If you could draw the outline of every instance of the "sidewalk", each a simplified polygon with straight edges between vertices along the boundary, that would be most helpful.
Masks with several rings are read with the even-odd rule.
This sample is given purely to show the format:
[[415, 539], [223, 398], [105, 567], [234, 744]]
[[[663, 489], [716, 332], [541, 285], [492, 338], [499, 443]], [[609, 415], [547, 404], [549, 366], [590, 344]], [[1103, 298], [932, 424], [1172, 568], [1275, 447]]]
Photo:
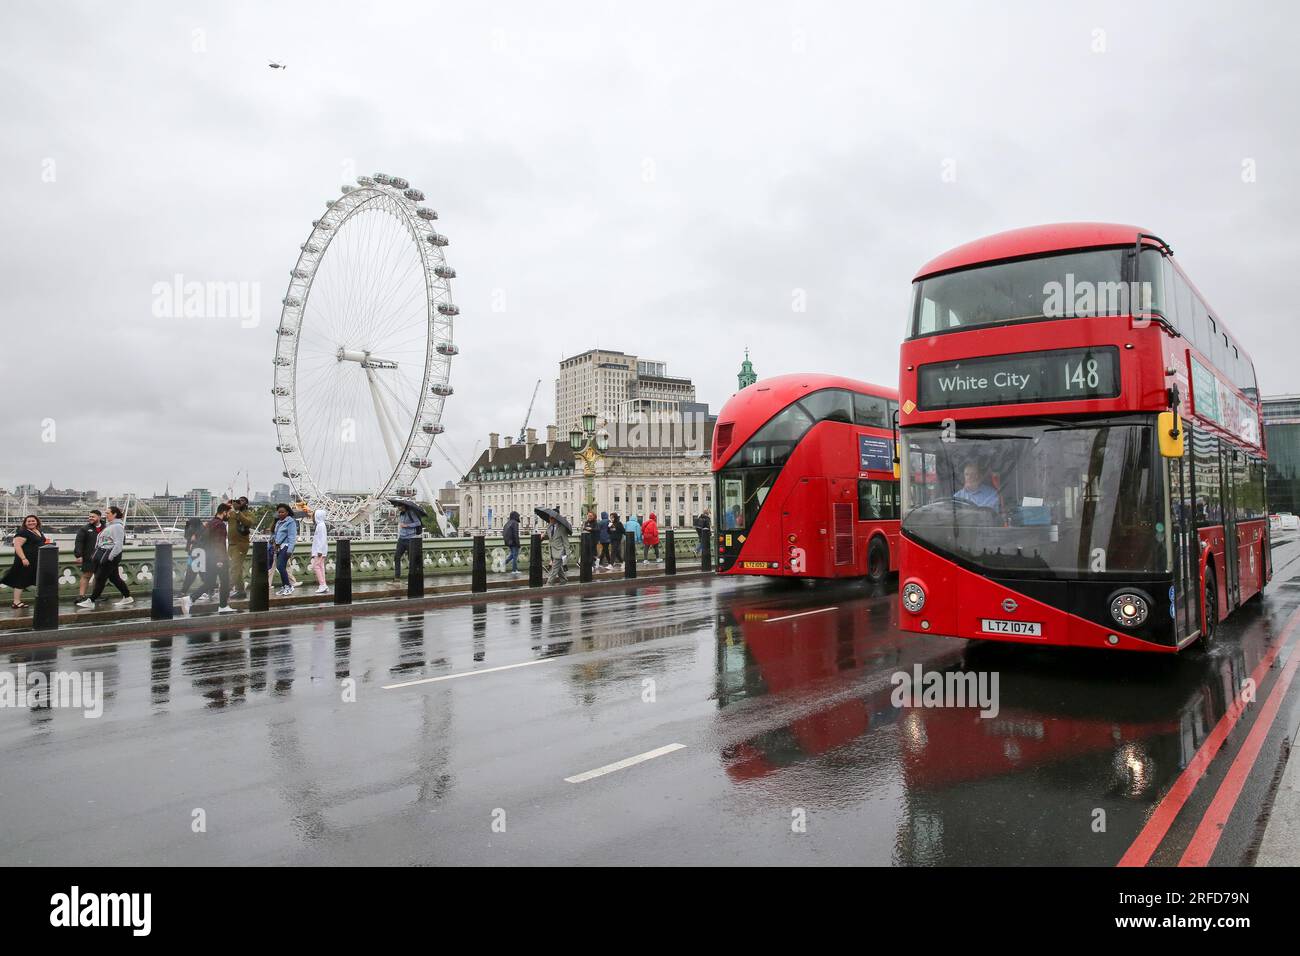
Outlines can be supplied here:
[[1286, 736], [1289, 757], [1271, 807], [1268, 823], [1255, 860], [1255, 866], [1300, 866], [1300, 738], [1300, 700], [1293, 706], [1287, 722], [1288, 731]]
[[137, 592], [134, 606], [117, 610], [107, 601], [103, 610], [82, 610], [65, 601], [61, 606], [58, 630], [32, 631], [30, 610], [6, 614], [0, 621], [0, 647], [35, 644], [60, 644], [95, 639], [179, 633], [191, 630], [211, 630], [214, 626], [231, 627], [293, 623], [303, 620], [400, 612], [481, 602], [558, 595], [638, 585], [646, 581], [689, 580], [713, 577], [714, 571], [700, 571], [698, 562], [678, 562], [676, 577], [666, 576], [662, 562], [637, 565], [638, 578], [625, 580], [622, 569], [594, 570], [591, 584], [579, 584], [577, 569], [572, 569], [565, 585], [529, 587], [526, 572], [517, 577], [497, 573], [489, 575], [487, 593], [470, 592], [471, 576], [467, 574], [442, 575], [426, 579], [424, 598], [407, 598], [406, 582], [374, 581], [354, 583], [352, 605], [333, 605], [333, 593], [316, 595], [314, 582], [295, 590], [294, 595], [282, 597], [272, 593], [268, 611], [251, 613], [246, 600], [230, 602], [240, 613], [218, 616], [216, 603], [194, 605], [190, 615], [184, 615], [177, 606], [172, 620], [152, 621], [149, 591]]

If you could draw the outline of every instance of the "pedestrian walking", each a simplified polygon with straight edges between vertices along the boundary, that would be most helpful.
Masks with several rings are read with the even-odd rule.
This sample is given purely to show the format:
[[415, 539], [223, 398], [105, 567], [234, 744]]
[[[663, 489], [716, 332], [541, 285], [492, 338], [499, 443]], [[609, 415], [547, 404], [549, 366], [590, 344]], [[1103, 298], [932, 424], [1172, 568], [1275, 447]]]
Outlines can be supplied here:
[[112, 583], [122, 597], [113, 606], [126, 608], [135, 602], [120, 574], [120, 563], [125, 543], [125, 530], [122, 510], [116, 506], [110, 506], [108, 522], [97, 538], [94, 556], [95, 574], [94, 588], [90, 596], [77, 604], [80, 608], [93, 609], [107, 583]]
[[37, 566], [37, 559], [40, 547], [48, 542], [48, 538], [42, 532], [40, 519], [35, 515], [26, 515], [21, 526], [16, 532], [13, 539], [14, 555], [13, 563], [0, 582], [13, 589], [12, 605], [13, 609], [24, 609], [29, 607], [22, 599], [22, 591], [36, 584]]
[[634, 550], [641, 545], [642, 537], [642, 531], [641, 524], [634, 513], [625, 521], [625, 547], [632, 547]]
[[610, 545], [611, 541], [610, 519], [608, 512], [601, 512], [600, 519], [597, 523], [595, 537], [597, 544], [596, 562], [607, 568], [611, 565]]
[[697, 533], [697, 545], [696, 550], [697, 554], [702, 556], [709, 547], [709, 543], [711, 534], [711, 519], [707, 508], [697, 516], [694, 523]]
[[281, 581], [281, 587], [277, 593], [283, 596], [292, 595], [294, 587], [289, 576], [288, 566], [298, 535], [298, 524], [289, 505], [283, 503], [277, 506], [277, 522], [274, 535], [271, 543], [274, 550], [275, 566]]
[[213, 517], [204, 525], [199, 547], [195, 549], [196, 568], [202, 576], [200, 584], [196, 585], [191, 593], [183, 594], [180, 600], [182, 611], [188, 615], [193, 604], [215, 599], [218, 605], [218, 613], [234, 613], [228, 602], [230, 589], [228, 543], [228, 516], [233, 509], [230, 503], [222, 502], [217, 508]]
[[80, 560], [79, 594], [78, 599], [84, 599], [94, 577], [94, 565], [93, 560], [98, 536], [104, 526], [101, 512], [96, 509], [89, 512], [87, 524], [78, 530], [74, 543], [74, 557]]
[[199, 556], [203, 549], [204, 523], [202, 519], [197, 517], [187, 519], [184, 531], [186, 556], [186, 571], [180, 589], [181, 596], [187, 594], [195, 580], [201, 573], [198, 566]]
[[534, 509], [535, 514], [546, 521], [547, 553], [550, 563], [547, 584], [559, 584], [566, 583], [565, 567], [568, 555], [568, 537], [572, 530], [567, 520], [560, 515], [558, 508], [546, 509], [539, 507]]
[[647, 562], [651, 560], [650, 553], [653, 547], [656, 562], [660, 561], [659, 542], [659, 532], [655, 513], [651, 512], [641, 530], [641, 535], [644, 545], [644, 557]]
[[401, 576], [401, 563], [403, 555], [410, 555], [411, 543], [413, 539], [422, 536], [423, 526], [420, 514], [413, 508], [405, 506], [399, 508], [398, 529], [398, 537], [394, 559], [394, 580], [399, 580]]
[[611, 513], [610, 525], [611, 547], [613, 561], [620, 564], [624, 561], [622, 548], [625, 531], [624, 525], [618, 513]]
[[245, 589], [245, 566], [250, 551], [251, 535], [254, 524], [253, 515], [246, 496], [241, 496], [232, 502], [232, 509], [227, 518], [228, 532], [228, 565], [233, 599], [245, 599], [247, 595]]
[[511, 511], [503, 528], [503, 543], [508, 552], [506, 564], [511, 574], [516, 576], [520, 573], [518, 567], [518, 559], [520, 551], [520, 516], [517, 511]]
[[324, 508], [316, 508], [313, 517], [314, 524], [310, 566], [315, 574], [318, 585], [316, 594], [325, 594], [330, 591], [327, 585], [325, 567], [328, 551], [327, 528], [327, 514]]

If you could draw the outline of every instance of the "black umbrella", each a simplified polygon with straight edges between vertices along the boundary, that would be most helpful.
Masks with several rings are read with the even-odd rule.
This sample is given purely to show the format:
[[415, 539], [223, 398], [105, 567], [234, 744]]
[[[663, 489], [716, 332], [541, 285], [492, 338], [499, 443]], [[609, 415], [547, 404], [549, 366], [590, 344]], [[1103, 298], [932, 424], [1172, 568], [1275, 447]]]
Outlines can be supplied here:
[[427, 514], [424, 508], [419, 504], [413, 500], [403, 498], [391, 497], [386, 500], [395, 506], [414, 511], [423, 517]]
[[572, 534], [572, 528], [569, 522], [559, 513], [558, 509], [536, 507], [533, 512], [544, 521], [549, 521], [552, 517], [562, 526], [567, 534]]

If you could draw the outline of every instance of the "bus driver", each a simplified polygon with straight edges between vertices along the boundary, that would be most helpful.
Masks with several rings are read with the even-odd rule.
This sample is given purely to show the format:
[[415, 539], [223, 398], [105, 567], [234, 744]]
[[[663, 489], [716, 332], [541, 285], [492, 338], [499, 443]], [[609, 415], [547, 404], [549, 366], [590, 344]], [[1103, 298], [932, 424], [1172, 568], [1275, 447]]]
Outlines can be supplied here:
[[963, 471], [963, 487], [953, 494], [953, 498], [981, 507], [997, 510], [999, 506], [998, 493], [986, 480], [983, 468], [979, 463], [972, 461], [965, 465]]

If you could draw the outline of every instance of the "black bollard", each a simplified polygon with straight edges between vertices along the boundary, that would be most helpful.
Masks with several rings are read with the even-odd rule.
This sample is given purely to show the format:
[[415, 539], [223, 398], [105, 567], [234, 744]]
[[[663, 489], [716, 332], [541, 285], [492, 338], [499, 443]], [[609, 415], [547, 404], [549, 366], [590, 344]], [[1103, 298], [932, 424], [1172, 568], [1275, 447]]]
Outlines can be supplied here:
[[40, 547], [37, 554], [36, 594], [33, 615], [33, 630], [52, 630], [58, 628], [59, 620], [58, 595], [58, 566], [59, 556], [57, 544], [47, 544]]
[[407, 598], [422, 598], [424, 594], [424, 572], [422, 554], [422, 539], [418, 537], [410, 539], [408, 555], [409, 560], [407, 594]]
[[590, 532], [585, 531], [581, 533], [579, 553], [579, 582], [584, 583], [592, 581], [593, 577], [593, 547], [592, 536]]
[[472, 543], [472, 574], [471, 591], [475, 593], [485, 592], [487, 588], [485, 542], [484, 535], [474, 535]]
[[269, 559], [266, 542], [253, 542], [252, 549], [252, 572], [249, 587], [248, 610], [252, 612], [265, 611], [269, 608]]
[[701, 564], [700, 568], [703, 572], [712, 570], [712, 565], [711, 534], [709, 529], [703, 529], [699, 532], [701, 544]]
[[630, 579], [636, 578], [637, 574], [636, 564], [637, 560], [636, 555], [636, 543], [634, 535], [625, 536], [625, 578]]
[[677, 570], [676, 563], [674, 532], [672, 528], [668, 528], [664, 535], [664, 569], [666, 575], [675, 575]]
[[174, 593], [172, 544], [159, 542], [155, 547], [154, 572], [151, 606], [151, 620], [172, 620], [174, 611], [173, 606]]
[[529, 587], [540, 587], [543, 583], [543, 572], [542, 539], [539, 533], [533, 532], [530, 538], [529, 565]]
[[350, 547], [352, 541], [348, 538], [337, 538], [336, 545], [334, 596], [334, 605], [348, 605], [352, 603], [352, 571]]

